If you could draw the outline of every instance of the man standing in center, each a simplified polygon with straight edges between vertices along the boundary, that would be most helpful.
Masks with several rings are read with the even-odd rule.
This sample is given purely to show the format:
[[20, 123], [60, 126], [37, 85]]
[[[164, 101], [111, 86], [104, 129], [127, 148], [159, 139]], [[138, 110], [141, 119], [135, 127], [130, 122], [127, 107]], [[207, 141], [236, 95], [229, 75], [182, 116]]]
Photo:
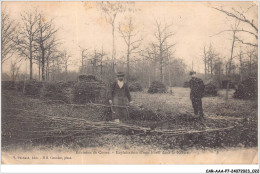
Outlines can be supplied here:
[[192, 71], [190, 73], [191, 77], [190, 84], [191, 93], [190, 91], [190, 98], [192, 102], [192, 105], [194, 110], [194, 114], [197, 115], [199, 114], [199, 117], [202, 121], [204, 118], [204, 116], [202, 106], [202, 98], [204, 94], [204, 90], [205, 86], [202, 80], [196, 77], [196, 72]]
[[112, 120], [116, 122], [118, 122], [126, 120], [128, 116], [128, 109], [127, 107], [129, 103], [132, 103], [131, 97], [128, 85], [124, 82], [124, 73], [122, 72], [118, 72], [117, 75], [117, 81], [112, 84], [111, 89], [111, 93], [109, 101], [110, 104], [113, 105], [121, 106], [123, 107], [118, 107], [114, 106], [111, 107], [112, 111]]

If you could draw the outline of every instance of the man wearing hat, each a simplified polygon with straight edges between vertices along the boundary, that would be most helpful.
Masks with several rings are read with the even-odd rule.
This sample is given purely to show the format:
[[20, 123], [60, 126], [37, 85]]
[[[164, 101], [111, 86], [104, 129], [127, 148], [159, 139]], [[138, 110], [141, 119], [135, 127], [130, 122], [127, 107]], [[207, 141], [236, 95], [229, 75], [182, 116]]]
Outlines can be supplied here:
[[128, 108], [126, 107], [130, 101], [132, 104], [131, 96], [130, 94], [128, 85], [124, 82], [124, 76], [125, 76], [123, 72], [118, 72], [117, 74], [117, 78], [116, 82], [113, 83], [111, 87], [111, 93], [109, 101], [110, 104], [113, 105], [124, 106], [122, 107], [115, 107], [117, 106], [112, 107], [112, 120], [116, 122], [119, 122], [127, 119], [129, 113], [128, 112]]
[[190, 98], [192, 102], [192, 105], [194, 110], [194, 114], [197, 115], [199, 114], [199, 118], [203, 120], [204, 118], [204, 116], [202, 106], [202, 99], [204, 92], [204, 88], [205, 88], [204, 84], [202, 80], [196, 77], [196, 73], [195, 71], [191, 71], [190, 74], [191, 75], [190, 86], [191, 91], [190, 94]]

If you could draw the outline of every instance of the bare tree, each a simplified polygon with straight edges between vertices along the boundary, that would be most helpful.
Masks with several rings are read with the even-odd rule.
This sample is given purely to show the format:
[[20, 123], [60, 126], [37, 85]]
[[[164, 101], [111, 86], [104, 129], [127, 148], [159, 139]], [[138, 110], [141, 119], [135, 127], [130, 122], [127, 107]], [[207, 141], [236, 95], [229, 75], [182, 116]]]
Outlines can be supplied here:
[[52, 21], [46, 21], [46, 19], [41, 15], [43, 14], [39, 14], [40, 19], [38, 23], [38, 32], [36, 40], [37, 43], [39, 48], [41, 64], [42, 72], [42, 80], [44, 81], [46, 80], [45, 73], [46, 54], [47, 50], [51, 47], [53, 47], [57, 45], [57, 40], [56, 42], [55, 34], [57, 31], [57, 30], [53, 25]]
[[11, 20], [9, 14], [7, 14], [6, 10], [2, 10], [1, 15], [2, 18], [1, 23], [1, 65], [7, 60], [11, 58], [15, 50], [15, 46], [16, 44], [14, 41], [14, 40], [16, 36], [16, 25], [14, 22], [14, 20]]
[[162, 83], [163, 81], [163, 69], [165, 62], [166, 57], [167, 59], [167, 50], [169, 50], [176, 44], [167, 44], [170, 37], [174, 36], [174, 33], [170, 31], [169, 30], [172, 25], [167, 24], [165, 21], [164, 25], [161, 21], [155, 20], [156, 24], [156, 31], [154, 34], [156, 41], [152, 44], [157, 53], [158, 60], [160, 67], [160, 79]]
[[[155, 48], [151, 43], [149, 48], [148, 46], [144, 51], [143, 49], [140, 53], [140, 56], [144, 57], [143, 58], [143, 65], [142, 69], [145, 68], [145, 65], [148, 65], [147, 74], [148, 72], [148, 86], [152, 85], [151, 84], [152, 79], [153, 77], [156, 78], [156, 70], [155, 72], [156, 68], [157, 58], [157, 53]], [[146, 62], [148, 63], [144, 63], [144, 62]]]
[[212, 45], [213, 44], [210, 44], [207, 52], [207, 59], [208, 69], [207, 67], [208, 71], [208, 74], [210, 74], [210, 77], [213, 78], [214, 66], [216, 59], [218, 56], [218, 55], [215, 51]]
[[[258, 47], [257, 40], [258, 42], [258, 30], [257, 21], [254, 21], [254, 19], [249, 19], [247, 16], [248, 11], [251, 10], [255, 10], [256, 15], [257, 13], [258, 6], [254, 4], [244, 10], [241, 8], [238, 10], [234, 8], [231, 8], [231, 10], [226, 10], [222, 8], [224, 7], [212, 7], [215, 9], [231, 18], [235, 19], [235, 20], [247, 25], [249, 27], [248, 29], [240, 28], [236, 28], [236, 33], [243, 33], [247, 35], [248, 36], [252, 36], [255, 38], [255, 42], [251, 42], [245, 41], [244, 37], [243, 39], [239, 37], [238, 36], [237, 34], [235, 40], [243, 44], [255, 47]], [[224, 30], [227, 31], [234, 31], [232, 30]]]
[[228, 100], [228, 96], [230, 81], [229, 83], [230, 79], [229, 79], [230, 77], [231, 69], [233, 61], [233, 56], [235, 45], [236, 40], [237, 36], [236, 38], [237, 29], [239, 25], [240, 21], [235, 21], [235, 24], [233, 25], [231, 25], [232, 37], [232, 43], [230, 57], [228, 61], [228, 78], [226, 92], [226, 94], [225, 99], [227, 104]]
[[66, 80], [67, 78], [68, 71], [68, 67], [70, 64], [70, 60], [69, 60], [71, 57], [72, 56], [68, 54], [66, 50], [65, 49], [62, 53], [62, 64], [63, 64], [66, 76]]
[[59, 76], [61, 71], [61, 67], [63, 54], [61, 51], [57, 50], [55, 51], [54, 51], [52, 55], [50, 60], [49, 60], [51, 64], [50, 68], [52, 76], [52, 80], [55, 80], [57, 75], [58, 76]]
[[57, 45], [59, 45], [58, 43], [53, 45], [52, 46], [47, 48], [46, 51], [46, 72], [45, 70], [46, 76], [46, 80], [47, 80], [51, 79], [49, 78], [50, 68], [50, 63], [51, 63], [53, 59], [58, 59], [56, 58], [62, 57], [62, 53], [57, 49]]
[[208, 56], [205, 44], [203, 50], [203, 55], [204, 67], [205, 77], [205, 81], [207, 78], [207, 68]]
[[34, 60], [36, 56], [35, 54], [37, 50], [36, 42], [35, 41], [38, 30], [38, 26], [37, 24], [39, 20], [39, 13], [38, 15], [37, 11], [33, 12], [29, 11], [27, 11], [23, 13], [22, 12], [21, 17], [22, 22], [21, 25], [19, 32], [18, 30], [18, 35], [16, 40], [17, 44], [17, 50], [20, 56], [24, 57], [25, 59], [29, 59], [30, 63], [30, 80], [32, 79], [33, 71], [33, 58]]
[[116, 52], [115, 43], [115, 33], [116, 21], [118, 14], [124, 12], [126, 9], [126, 5], [130, 3], [128, 2], [115, 2], [107, 1], [103, 1], [99, 3], [99, 6], [101, 10], [105, 15], [106, 21], [111, 25], [112, 29], [112, 67], [113, 73], [115, 70], [115, 56]]
[[81, 73], [85, 73], [86, 69], [85, 71], [85, 67], [84, 62], [85, 62], [87, 57], [87, 53], [88, 49], [83, 48], [80, 46], [79, 46], [81, 54], [81, 66], [80, 71]]
[[103, 66], [104, 58], [104, 56], [107, 54], [104, 52], [103, 45], [100, 53], [98, 53], [100, 57], [100, 66], [99, 64], [100, 68], [100, 73], [102, 79], [103, 77], [103, 68], [104, 64]]
[[135, 39], [138, 33], [138, 31], [135, 31], [136, 29], [135, 25], [133, 24], [132, 17], [130, 16], [127, 22], [128, 23], [123, 24], [119, 24], [119, 31], [127, 47], [127, 56], [126, 54], [127, 62], [127, 77], [129, 77], [130, 73], [130, 58], [131, 54], [137, 53], [139, 53], [134, 50], [136, 50], [140, 47], [142, 39]]
[[20, 58], [20, 60], [16, 59], [15, 61], [11, 61], [10, 71], [11, 75], [11, 79], [14, 81], [16, 81], [16, 79], [20, 71], [21, 63], [20, 64], [21, 60]]
[[242, 71], [243, 63], [243, 52], [240, 47], [239, 56], [239, 72], [240, 82], [242, 82], [243, 78], [243, 74], [242, 76], [243, 72], [242, 74], [243, 69]]

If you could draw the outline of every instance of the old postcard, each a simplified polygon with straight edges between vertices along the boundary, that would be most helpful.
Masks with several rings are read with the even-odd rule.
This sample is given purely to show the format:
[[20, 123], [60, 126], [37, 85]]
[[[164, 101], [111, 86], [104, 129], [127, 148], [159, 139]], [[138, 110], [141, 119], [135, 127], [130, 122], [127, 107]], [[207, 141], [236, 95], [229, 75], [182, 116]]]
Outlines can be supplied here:
[[258, 164], [258, 7], [258, 2], [253, 1], [237, 2], [177, 2], [103, 1], [91, 2], [45, 1], [37, 2], [19, 1], [2, 2], [1, 12], [1, 132], [2, 164]]

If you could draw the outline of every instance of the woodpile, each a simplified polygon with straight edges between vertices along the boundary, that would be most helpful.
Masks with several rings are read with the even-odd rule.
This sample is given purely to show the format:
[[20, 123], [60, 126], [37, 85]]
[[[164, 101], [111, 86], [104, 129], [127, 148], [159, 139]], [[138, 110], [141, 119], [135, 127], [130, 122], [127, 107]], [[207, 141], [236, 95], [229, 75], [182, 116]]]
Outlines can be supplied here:
[[52, 82], [44, 83], [42, 90], [41, 97], [50, 99], [55, 100], [59, 100], [63, 101], [67, 103], [72, 103], [73, 95], [72, 96], [72, 91], [76, 82], [70, 81], [68, 82], [57, 82], [59, 83]]
[[81, 104], [93, 102], [94, 103], [105, 103], [107, 99], [107, 89], [106, 85], [102, 82], [97, 80], [95, 77], [96, 76], [88, 75], [80, 75], [79, 78], [78, 82], [74, 85], [73, 94], [74, 97], [72, 102]]

